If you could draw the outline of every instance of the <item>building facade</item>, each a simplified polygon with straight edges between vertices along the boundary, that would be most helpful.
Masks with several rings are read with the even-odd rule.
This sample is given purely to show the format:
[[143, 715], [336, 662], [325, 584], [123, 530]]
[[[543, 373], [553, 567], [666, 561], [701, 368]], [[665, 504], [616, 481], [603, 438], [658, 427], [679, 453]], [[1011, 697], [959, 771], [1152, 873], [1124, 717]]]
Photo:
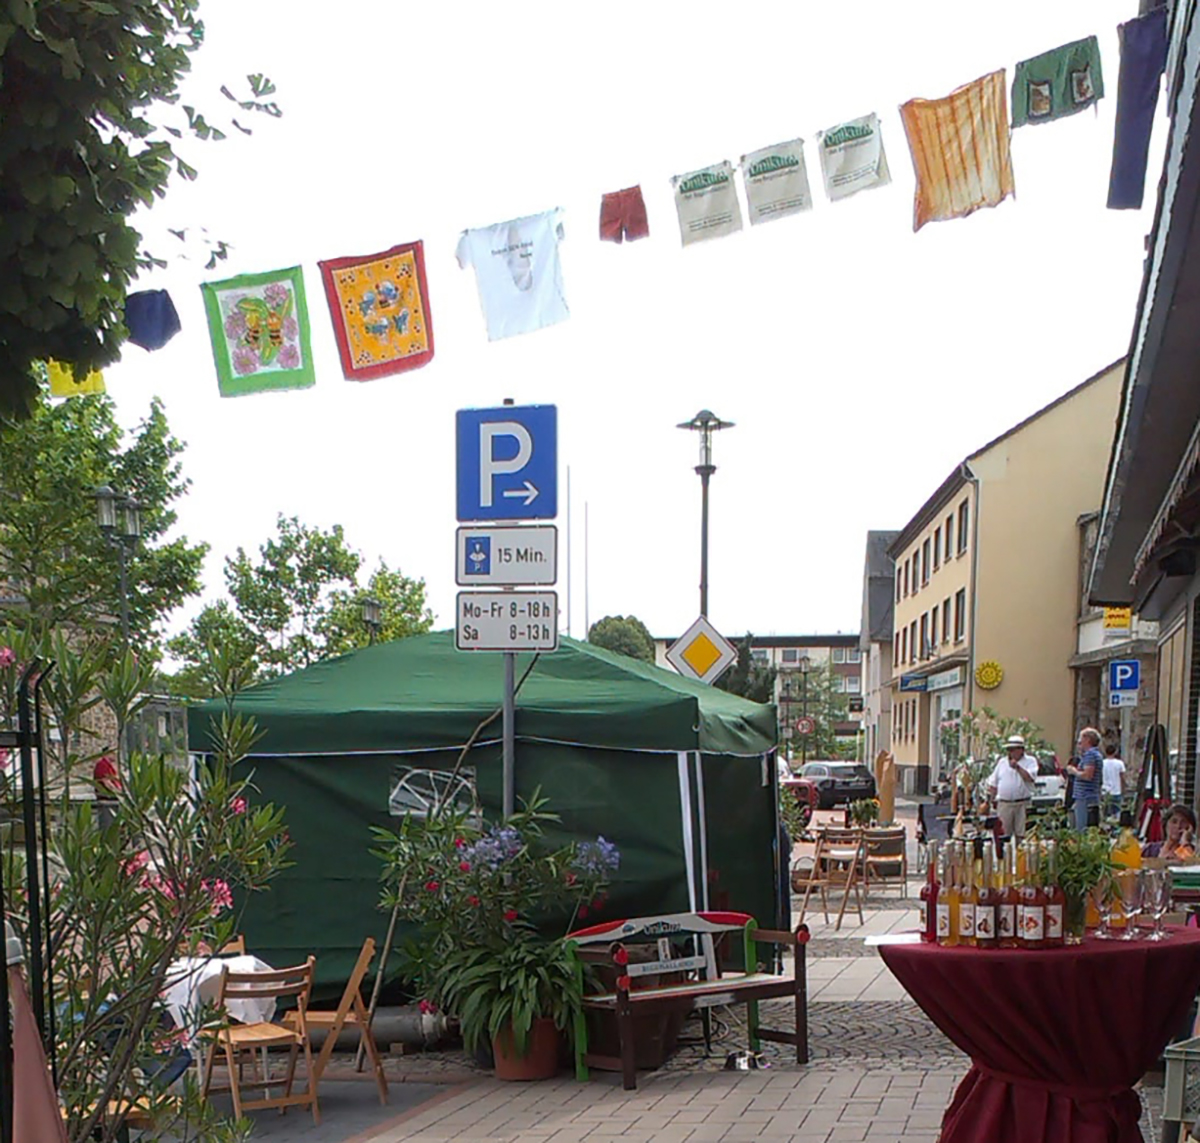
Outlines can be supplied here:
[[1125, 365], [1118, 361], [966, 458], [943, 482], [887, 549], [895, 562], [892, 697], [892, 745], [904, 790], [924, 793], [958, 747], [953, 725], [963, 712], [987, 706], [1003, 716], [1030, 719], [1064, 757], [1074, 739], [1074, 678], [1070, 664], [1078, 648], [1080, 517], [1095, 509], [1103, 490], [1105, 455], [1095, 444], [1095, 434], [1079, 428], [1113, 423]]
[[895, 565], [887, 550], [900, 534], [895, 531], [869, 531], [867, 537], [863, 579], [863, 602], [860, 641], [862, 668], [864, 759], [872, 759], [881, 751], [891, 751], [892, 674], [894, 627], [894, 587]]

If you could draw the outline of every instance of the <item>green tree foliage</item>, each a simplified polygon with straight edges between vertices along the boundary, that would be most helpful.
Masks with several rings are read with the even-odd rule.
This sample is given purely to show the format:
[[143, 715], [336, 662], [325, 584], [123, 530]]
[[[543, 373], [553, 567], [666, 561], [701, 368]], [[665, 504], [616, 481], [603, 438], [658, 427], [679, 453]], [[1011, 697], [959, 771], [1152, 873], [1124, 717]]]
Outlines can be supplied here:
[[737, 645], [737, 661], [715, 681], [714, 685], [718, 688], [759, 703], [769, 703], [773, 701], [776, 670], [773, 666], [760, 664], [754, 661], [751, 651], [753, 636], [748, 633]]
[[[164, 196], [171, 176], [193, 179], [197, 171], [178, 153], [180, 139], [224, 139], [225, 135], [191, 107], [170, 108], [178, 99], [178, 87], [204, 37], [196, 0], [11, 0], [0, 7], [0, 266], [0, 418], [27, 416], [37, 407], [37, 387], [30, 370], [34, 362], [53, 357], [85, 371], [114, 361], [127, 334], [122, 318], [126, 291], [139, 268], [155, 260], [141, 249], [141, 235], [129, 222], [134, 211]], [[275, 90], [261, 77], [251, 77], [252, 99], [240, 101], [225, 92], [240, 108], [278, 114], [277, 106], [257, 100]], [[215, 246], [215, 257], [224, 257], [224, 245]]]
[[849, 722], [848, 696], [838, 689], [838, 679], [826, 664], [816, 663], [808, 670], [806, 679], [800, 672], [792, 672], [787, 676], [791, 683], [789, 714], [792, 724], [794, 749], [798, 753], [802, 739], [794, 730], [795, 720], [805, 713], [815, 721], [815, 731], [807, 737], [806, 755], [809, 760], [854, 757], [855, 744], [838, 738], [835, 732], [836, 725]]
[[605, 616], [593, 624], [588, 632], [587, 641], [592, 644], [623, 655], [651, 663], [655, 663], [655, 646], [653, 638], [647, 628], [636, 616]]
[[208, 605], [184, 632], [170, 640], [167, 650], [183, 665], [176, 675], [163, 677], [166, 689], [188, 697], [209, 697], [226, 689], [210, 668], [213, 663], [222, 664], [219, 673], [246, 681], [289, 672], [368, 644], [371, 634], [362, 619], [362, 601], [370, 596], [381, 604], [381, 640], [394, 640], [430, 630], [434, 617], [427, 605], [425, 580], [408, 578], [382, 560], [364, 586], [357, 582], [363, 559], [348, 545], [340, 524], [328, 531], [302, 524], [297, 517], [277, 517], [277, 534], [261, 546], [256, 560], [241, 549], [226, 561], [225, 575], [231, 599]]
[[156, 647], [159, 625], [168, 613], [199, 590], [199, 574], [208, 545], [190, 543], [186, 537], [166, 538], [178, 519], [173, 505], [189, 488], [180, 459], [185, 445], [172, 435], [161, 405], [157, 400], [127, 440], [117, 425], [112, 402], [105, 396], [82, 397], [54, 404], [39, 393], [28, 420], [0, 427], [0, 585], [25, 597], [29, 608], [9, 611], [9, 622], [28, 628], [39, 641], [65, 622], [86, 635], [105, 637], [115, 632], [119, 605], [118, 553], [106, 543], [96, 524], [94, 489], [104, 483], [136, 497], [141, 507], [142, 539], [127, 555], [132, 644], [139, 649]]

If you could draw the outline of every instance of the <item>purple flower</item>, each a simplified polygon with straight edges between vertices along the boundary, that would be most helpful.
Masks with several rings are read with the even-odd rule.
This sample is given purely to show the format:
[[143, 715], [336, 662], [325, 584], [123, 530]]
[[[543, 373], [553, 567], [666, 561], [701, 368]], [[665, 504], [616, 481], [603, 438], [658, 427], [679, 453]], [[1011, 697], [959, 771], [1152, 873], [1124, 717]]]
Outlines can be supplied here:
[[620, 862], [620, 854], [616, 845], [599, 836], [595, 842], [586, 842], [579, 845], [572, 863], [574, 869], [583, 874], [593, 877], [605, 876], [619, 868]]
[[254, 348], [246, 346], [239, 346], [234, 349], [233, 356], [234, 371], [240, 375], [256, 372], [258, 368], [258, 353]]
[[241, 310], [234, 310], [225, 319], [224, 328], [227, 336], [232, 340], [237, 340], [245, 333], [247, 326], [245, 315]]
[[461, 856], [474, 868], [485, 867], [494, 871], [506, 862], [516, 857], [522, 850], [524, 842], [517, 830], [508, 826], [493, 828], [488, 834], [461, 852]]
[[270, 308], [278, 310], [283, 306], [290, 296], [289, 288], [281, 282], [272, 282], [265, 287], [263, 294], [264, 299]]
[[291, 369], [299, 367], [300, 363], [300, 356], [298, 348], [294, 344], [288, 343], [281, 348], [278, 358], [280, 368]]
[[296, 321], [293, 317], [289, 317], [284, 320], [282, 328], [283, 335], [286, 340], [295, 340], [298, 335], [298, 325]]

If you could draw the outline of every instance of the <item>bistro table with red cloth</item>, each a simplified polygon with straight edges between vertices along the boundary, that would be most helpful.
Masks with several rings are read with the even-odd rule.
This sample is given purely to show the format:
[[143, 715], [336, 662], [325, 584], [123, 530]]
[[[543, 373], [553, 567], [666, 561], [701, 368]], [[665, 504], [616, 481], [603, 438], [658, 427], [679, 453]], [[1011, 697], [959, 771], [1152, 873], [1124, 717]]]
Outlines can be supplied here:
[[879, 951], [890, 970], [941, 1031], [972, 1058], [972, 1066], [943, 1117], [940, 1143], [1127, 1143], [1143, 1140], [1139, 1127], [1140, 1100], [1132, 1087], [1160, 1056], [1200, 985], [1200, 930], [1171, 927], [1168, 941], [1100, 941], [1089, 935], [1081, 946], [1039, 950], [950, 948], [929, 944], [880, 945]]

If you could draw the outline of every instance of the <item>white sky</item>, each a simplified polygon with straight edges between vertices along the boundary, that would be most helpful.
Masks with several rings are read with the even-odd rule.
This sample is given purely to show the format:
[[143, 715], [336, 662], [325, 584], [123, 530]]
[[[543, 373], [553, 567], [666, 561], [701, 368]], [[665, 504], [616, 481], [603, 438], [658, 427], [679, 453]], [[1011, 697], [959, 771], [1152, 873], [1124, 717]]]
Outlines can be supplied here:
[[[572, 492], [571, 634], [584, 635], [584, 502], [590, 518], [589, 617], [634, 612], [657, 634], [678, 635], [698, 613], [699, 503], [695, 437], [673, 427], [706, 406], [737, 427], [716, 437], [711, 516], [710, 617], [726, 635], [858, 630], [865, 531], [903, 526], [960, 458], [1127, 351], [1167, 127], [1160, 107], [1143, 212], [1105, 210], [1118, 70], [1117, 24], [1135, 13], [1133, 0], [1011, 0], [1007, 3], [695, 4], [433, 3], [204, 0], [208, 37], [187, 92], [215, 122], [227, 113], [218, 86], [259, 70], [277, 82], [284, 119], [248, 118], [255, 136], [188, 148], [201, 179], [174, 189], [143, 230], [203, 224], [235, 249], [214, 273], [183, 259], [139, 284], [172, 291], [185, 331], [154, 355], [131, 345], [106, 378], [123, 424], [134, 425], [154, 394], [162, 397], [195, 488], [179, 508], [182, 531], [211, 543], [205, 598], [223, 595], [222, 559], [240, 544], [255, 552], [281, 511], [315, 525], [343, 524], [352, 545], [426, 580], [439, 627], [454, 619], [454, 410], [515, 401], [559, 406], [562, 630], [566, 631], [566, 465]], [[934, 97], [1016, 61], [1092, 33], [1099, 35], [1107, 94], [1096, 112], [1014, 132], [1015, 202], [911, 233], [913, 172], [897, 106], [912, 96]], [[437, 356], [425, 369], [358, 385], [343, 380], [316, 261], [424, 239]], [[219, 399], [198, 284], [201, 280], [304, 264], [318, 383], [308, 391]], [[459, 271], [453, 254], [461, 229], [564, 206], [563, 278], [572, 317], [556, 328], [488, 344], [472, 270]], [[669, 177], [798, 136], [805, 137], [814, 210], [681, 250]], [[874, 110], [881, 116], [893, 183], [834, 205], [823, 196], [814, 133]], [[652, 237], [620, 247], [597, 239], [600, 194], [641, 183]], [[1107, 452], [1111, 425], [1080, 425]]]

